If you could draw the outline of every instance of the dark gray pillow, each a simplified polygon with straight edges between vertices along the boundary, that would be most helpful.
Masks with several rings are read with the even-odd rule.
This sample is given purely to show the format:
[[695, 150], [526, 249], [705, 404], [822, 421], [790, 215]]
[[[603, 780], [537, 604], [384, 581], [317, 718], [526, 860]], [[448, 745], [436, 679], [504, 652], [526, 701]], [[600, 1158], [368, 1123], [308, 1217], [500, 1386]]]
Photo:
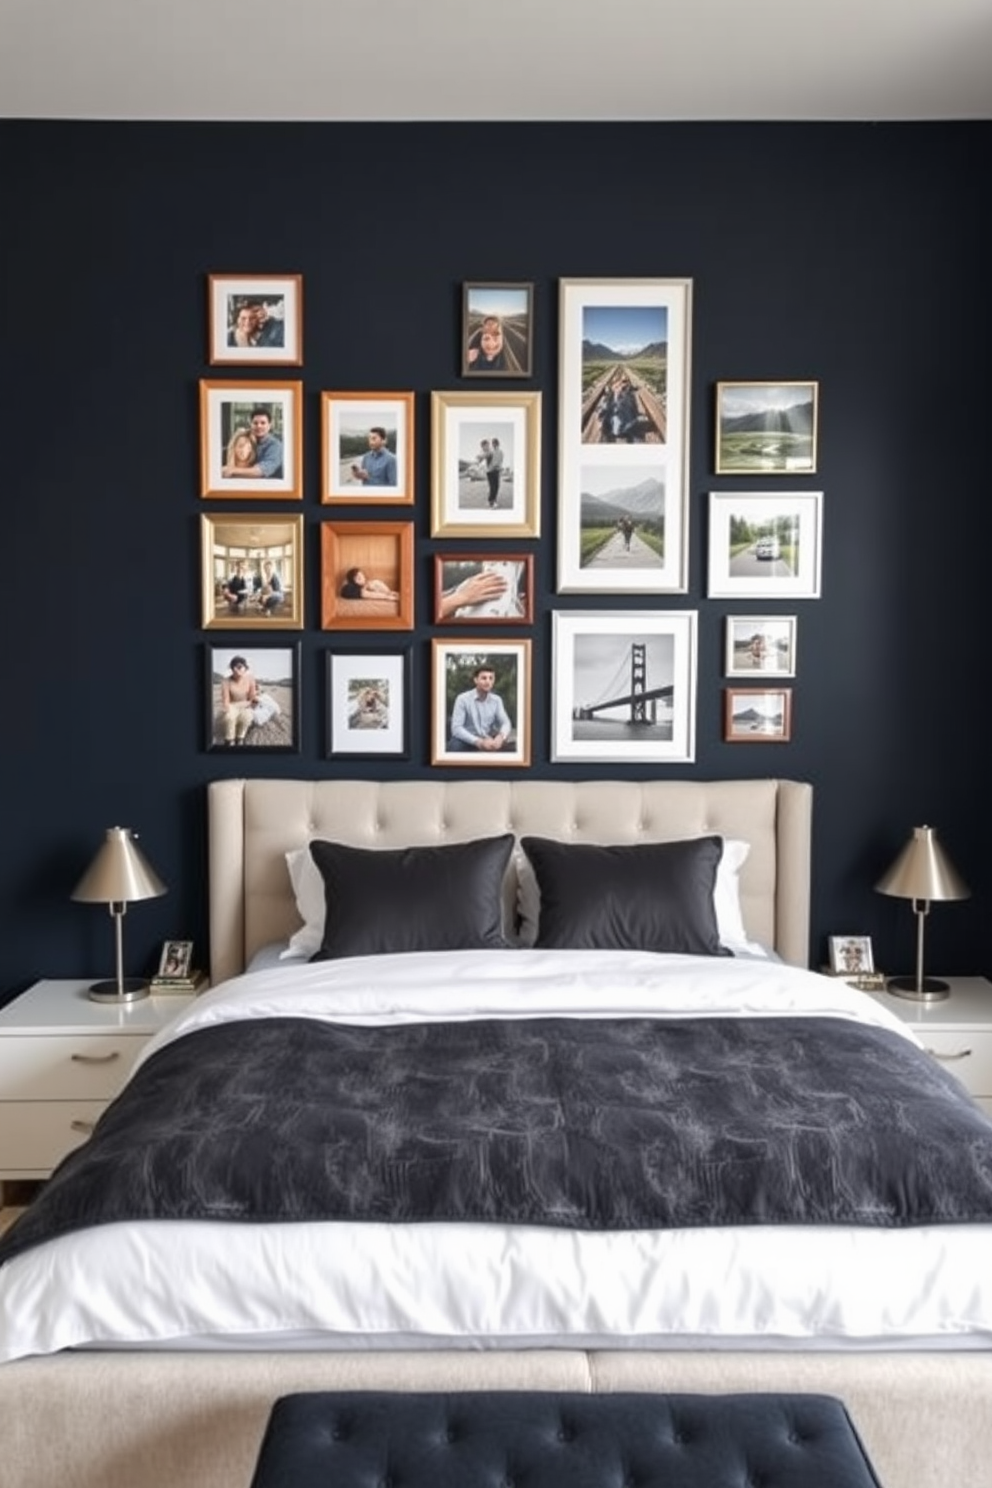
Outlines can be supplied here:
[[567, 843], [535, 837], [522, 838], [522, 847], [532, 863], [540, 891], [540, 914], [536, 944], [537, 948], [626, 949], [718, 956], [730, 954], [721, 946], [713, 899], [714, 885], [724, 843], [719, 835], [672, 842], [609, 846]]
[[322, 840], [311, 841], [310, 854], [324, 881], [326, 910], [322, 945], [311, 961], [392, 952], [502, 948], [506, 945], [501, 931], [502, 881], [515, 838], [508, 835], [437, 847], [370, 850]]

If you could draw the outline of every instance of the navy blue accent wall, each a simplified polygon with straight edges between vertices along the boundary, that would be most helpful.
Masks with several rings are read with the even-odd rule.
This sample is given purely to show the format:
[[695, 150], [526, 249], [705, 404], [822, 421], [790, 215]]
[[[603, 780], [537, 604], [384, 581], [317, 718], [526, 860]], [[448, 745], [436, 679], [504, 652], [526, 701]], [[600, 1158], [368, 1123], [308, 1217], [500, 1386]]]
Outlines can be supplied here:
[[[206, 365], [206, 274], [302, 272], [305, 290], [305, 501], [257, 504], [260, 510], [305, 514], [307, 587], [301, 754], [249, 756], [253, 773], [310, 777], [337, 773], [427, 776], [432, 554], [443, 545], [429, 537], [429, 391], [458, 388], [459, 290], [464, 279], [534, 280], [536, 299], [535, 388], [544, 391], [544, 533], [536, 551], [534, 775], [561, 778], [650, 772], [549, 764], [550, 610], [633, 604], [610, 596], [554, 596], [558, 277], [691, 276], [694, 281], [689, 594], [660, 597], [657, 608], [698, 607], [700, 619], [697, 763], [660, 771], [670, 779], [789, 775], [815, 784], [813, 959], [822, 958], [828, 933], [870, 933], [883, 968], [909, 970], [915, 945], [910, 907], [871, 890], [914, 824], [931, 822], [975, 892], [969, 903], [935, 907], [928, 932], [931, 970], [992, 972], [988, 711], [989, 655], [992, 125], [153, 125], [2, 121], [3, 473], [0, 987], [38, 975], [106, 974], [112, 965], [110, 918], [68, 896], [109, 824], [133, 826], [171, 892], [127, 915], [128, 971], [148, 969], [164, 936], [206, 940], [205, 783], [246, 763], [203, 752], [202, 644], [199, 608], [200, 512], [242, 508], [198, 499], [198, 379], [243, 374]], [[324, 759], [324, 655], [333, 637], [319, 629], [319, 412], [321, 389], [416, 389], [418, 416], [414, 753], [412, 763], [341, 767]], [[820, 471], [791, 485], [824, 491], [823, 598], [774, 606], [705, 597], [706, 492], [760, 484], [712, 476], [714, 382], [721, 379], [815, 378], [820, 384]], [[743, 608], [799, 614], [792, 743], [745, 746], [722, 742], [723, 616]]]

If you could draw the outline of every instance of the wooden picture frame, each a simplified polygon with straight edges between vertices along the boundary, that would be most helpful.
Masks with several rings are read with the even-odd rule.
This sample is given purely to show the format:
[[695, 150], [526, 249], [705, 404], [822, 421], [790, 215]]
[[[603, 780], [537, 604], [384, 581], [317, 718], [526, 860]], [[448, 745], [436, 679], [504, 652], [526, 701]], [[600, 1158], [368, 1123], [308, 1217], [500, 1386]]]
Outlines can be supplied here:
[[724, 692], [724, 741], [728, 743], [783, 743], [791, 741], [792, 719], [792, 688], [727, 688]]
[[541, 394], [537, 392], [435, 392], [431, 394], [432, 468], [431, 536], [447, 537], [500, 538], [535, 538], [540, 535], [541, 513]]
[[412, 647], [376, 650], [330, 650], [326, 657], [326, 693], [327, 699], [326, 754], [328, 758], [381, 758], [404, 759], [409, 757], [412, 698]]
[[[692, 287], [691, 279], [562, 279], [560, 286], [558, 553], [557, 587], [560, 593], [685, 593], [688, 589], [688, 477]], [[638, 539], [625, 546], [622, 522], [633, 522]]]
[[708, 596], [782, 600], [820, 597], [822, 556], [822, 492], [719, 491], [709, 494]]
[[[300, 753], [300, 663], [301, 643], [245, 645], [233, 640], [225, 644], [205, 645], [206, 751], [243, 755], [244, 750], [272, 753]], [[246, 673], [256, 683], [256, 694], [250, 698], [229, 697], [224, 688], [233, 682], [241, 692]]]
[[779, 382], [721, 381], [716, 384], [716, 435], [714, 468], [717, 475], [782, 475], [813, 474], [817, 468], [818, 410], [819, 384], [815, 381], [784, 380]]
[[[450, 640], [434, 639], [432, 643], [432, 702], [431, 765], [474, 768], [528, 767], [531, 755], [531, 640], [496, 639]], [[492, 677], [492, 683], [474, 681], [483, 672]], [[489, 696], [500, 699], [496, 706], [488, 702]]]
[[697, 611], [555, 611], [552, 615], [552, 762], [581, 761], [636, 764], [691, 763], [695, 758], [697, 663]]
[[533, 345], [533, 284], [526, 282], [492, 282], [467, 282], [463, 285], [461, 374], [471, 378], [528, 378], [532, 375]]
[[796, 642], [797, 620], [795, 616], [745, 615], [727, 615], [725, 623], [725, 674], [728, 678], [761, 677], [794, 677], [796, 672]]
[[201, 514], [201, 626], [207, 630], [227, 629], [250, 630], [302, 630], [304, 623], [304, 526], [303, 517], [252, 513]]
[[321, 503], [326, 504], [366, 504], [413, 505], [415, 497], [415, 396], [413, 392], [327, 392], [321, 392]]
[[303, 498], [302, 417], [302, 381], [213, 380], [205, 379], [200, 381], [200, 438], [201, 496], [207, 498], [240, 499], [248, 498], [299, 499]]
[[321, 523], [321, 627], [325, 630], [412, 630], [414, 623], [414, 523], [344, 521]]
[[303, 360], [303, 276], [296, 274], [251, 276], [226, 274], [208, 274], [208, 362], [212, 365], [301, 365]]
[[523, 553], [483, 553], [473, 552], [434, 554], [434, 623], [446, 625], [533, 625], [534, 609], [533, 555]]

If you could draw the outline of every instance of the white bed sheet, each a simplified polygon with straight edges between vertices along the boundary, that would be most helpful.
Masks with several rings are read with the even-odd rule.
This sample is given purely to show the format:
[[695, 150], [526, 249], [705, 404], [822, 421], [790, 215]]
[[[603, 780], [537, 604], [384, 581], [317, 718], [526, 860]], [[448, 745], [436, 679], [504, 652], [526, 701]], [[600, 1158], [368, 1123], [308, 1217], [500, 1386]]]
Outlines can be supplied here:
[[[838, 1227], [753, 1227], [585, 1234], [529, 1226], [328, 1224], [250, 1225], [185, 1221], [109, 1225], [51, 1242], [13, 1260], [0, 1270], [0, 1360], [76, 1347], [299, 1348], [563, 1347], [884, 1349], [992, 1347], [992, 1226], [936, 1226], [894, 1231]], [[151, 1042], [143, 1057], [195, 1027], [231, 1019], [292, 1013], [358, 1023], [503, 1016], [541, 1016], [828, 1015], [884, 1026], [915, 1042], [907, 1025], [847, 984], [776, 962], [604, 952], [544, 952], [516, 950], [375, 957], [256, 970], [211, 990]]]

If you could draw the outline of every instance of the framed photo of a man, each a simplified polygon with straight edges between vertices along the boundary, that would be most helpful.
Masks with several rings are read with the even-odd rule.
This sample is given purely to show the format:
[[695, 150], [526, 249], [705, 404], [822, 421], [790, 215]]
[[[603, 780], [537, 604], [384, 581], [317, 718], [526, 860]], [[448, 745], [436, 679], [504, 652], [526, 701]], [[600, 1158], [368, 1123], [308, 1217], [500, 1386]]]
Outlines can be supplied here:
[[323, 504], [344, 503], [414, 504], [414, 394], [410, 392], [371, 393], [359, 392], [324, 392], [321, 396], [322, 426], [322, 479], [321, 500]]
[[615, 763], [691, 763], [695, 757], [695, 727], [697, 655], [697, 611], [555, 611], [552, 616], [552, 761], [593, 761]]
[[211, 498], [240, 498], [302, 499], [302, 382], [200, 381], [201, 496]]
[[233, 752], [242, 748], [270, 752], [300, 752], [300, 643], [287, 646], [243, 645], [206, 646], [206, 710], [208, 751]]
[[464, 283], [463, 290], [462, 342], [462, 375], [467, 377], [526, 378], [532, 374], [532, 319], [533, 287], [531, 283], [480, 283]]
[[456, 642], [435, 639], [432, 643], [432, 764], [475, 768], [529, 766], [531, 750], [531, 640], [468, 641]]
[[414, 524], [410, 522], [341, 522], [321, 523], [321, 627], [326, 630], [412, 630], [414, 623]]
[[726, 381], [717, 383], [715, 474], [791, 475], [816, 472], [818, 383], [814, 381], [761, 382]]
[[332, 651], [327, 654], [327, 757], [374, 757], [406, 758], [409, 753], [411, 702], [411, 649], [388, 651]]
[[540, 431], [541, 393], [479, 393], [435, 392], [431, 393], [432, 461], [431, 536], [504, 538], [540, 536]]
[[211, 365], [301, 365], [303, 358], [303, 275], [251, 276], [212, 274], [208, 276], [208, 360]]
[[533, 584], [533, 557], [529, 554], [496, 554], [464, 553], [451, 555], [436, 554], [434, 560], [434, 621], [438, 624], [532, 624], [534, 607]]
[[280, 516], [224, 513], [201, 516], [201, 623], [204, 629], [302, 630], [304, 613], [303, 592], [304, 574], [303, 551], [304, 529], [302, 516]]
[[795, 676], [796, 664], [796, 616], [753, 616], [731, 615], [726, 617], [725, 652], [725, 673], [727, 677]]

